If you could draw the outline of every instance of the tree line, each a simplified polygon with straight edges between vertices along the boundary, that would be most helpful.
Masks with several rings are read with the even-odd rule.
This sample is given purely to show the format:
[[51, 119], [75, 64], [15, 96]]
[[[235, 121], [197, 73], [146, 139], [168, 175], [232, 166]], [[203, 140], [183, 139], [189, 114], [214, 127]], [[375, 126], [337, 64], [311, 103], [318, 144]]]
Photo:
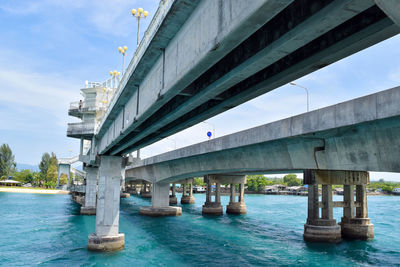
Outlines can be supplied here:
[[[42, 156], [41, 160], [38, 166], [40, 171], [37, 172], [26, 169], [17, 172], [15, 158], [13, 154], [11, 149], [8, 144], [2, 144], [0, 147], [0, 179], [5, 180], [11, 177], [15, 180], [20, 182], [24, 184], [29, 183], [33, 186], [39, 187], [50, 188], [55, 188], [57, 183], [58, 169], [58, 162], [56, 154], [52, 152], [50, 153], [45, 152]], [[60, 176], [60, 184], [67, 184], [67, 175]]]

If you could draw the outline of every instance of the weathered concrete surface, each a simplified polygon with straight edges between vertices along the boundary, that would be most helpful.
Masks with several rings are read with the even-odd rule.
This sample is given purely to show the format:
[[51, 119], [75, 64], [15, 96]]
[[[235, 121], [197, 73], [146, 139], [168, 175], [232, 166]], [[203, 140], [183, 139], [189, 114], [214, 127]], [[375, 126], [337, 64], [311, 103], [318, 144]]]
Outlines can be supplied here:
[[369, 240], [374, 238], [374, 228], [373, 224], [370, 223], [370, 219], [368, 218], [352, 218], [350, 219], [346, 218], [342, 218], [342, 220], [340, 224], [341, 226], [342, 235], [343, 237], [348, 239], [365, 240]]
[[95, 215], [96, 213], [97, 188], [98, 168], [96, 167], [85, 167], [86, 177], [85, 196], [85, 200], [84, 204], [81, 208], [80, 214], [84, 215]]
[[245, 214], [247, 213], [247, 209], [245, 203], [243, 202], [233, 202], [235, 203], [230, 203], [228, 204], [226, 209], [226, 213], [231, 214]]
[[304, 232], [303, 236], [304, 240], [308, 242], [329, 243], [337, 243], [341, 242], [341, 228], [338, 224], [337, 226], [335, 219], [334, 225], [328, 226], [313, 225], [305, 224], [304, 227]]
[[393, 146], [400, 138], [400, 87], [391, 89], [331, 106], [229, 135], [190, 146], [149, 158], [135, 164], [126, 169], [126, 176], [130, 179], [139, 177], [147, 180], [171, 182], [181, 180], [188, 177], [196, 177], [214, 173], [219, 173], [284, 172], [308, 169], [400, 172], [400, 149], [393, 149]]
[[243, 1], [216, 1], [212, 0], [198, 1], [178, 0], [161, 3], [159, 17], [156, 13], [154, 21], [162, 19], [164, 15], [169, 21], [150, 24], [148, 33], [152, 36], [147, 40], [147, 46], [140, 47], [137, 52], [121, 82], [120, 91], [110, 110], [106, 115], [99, 132], [99, 152], [104, 153], [149, 119], [155, 112], [174, 98], [194, 81], [200, 75], [269, 20], [294, 0], [287, 0], [271, 1], [265, 0]]
[[376, 4], [386, 13], [386, 15], [396, 23], [396, 25], [400, 27], [400, 2], [397, 0], [375, 0]]
[[120, 186], [122, 178], [121, 172], [122, 164], [122, 157], [102, 156], [100, 162], [97, 200], [96, 217], [96, 226], [95, 233], [89, 235], [88, 249], [93, 250], [105, 251], [118, 250], [124, 248], [124, 235], [119, 232], [119, 216], [120, 194]]
[[182, 214], [182, 210], [181, 207], [175, 207], [169, 206], [169, 189], [170, 183], [153, 183], [152, 202], [152, 207], [141, 207], [139, 213], [142, 215], [155, 217], [164, 216], [178, 216]]
[[[315, 0], [299, 1], [284, 0], [276, 1], [259, 0], [251, 1], [186, 1], [182, 0], [170, 5], [168, 0], [163, 13], [173, 21], [185, 16], [185, 21], [179, 30], [173, 22], [172, 31], [164, 31], [164, 38], [157, 39], [158, 33], [163, 31], [167, 24], [161, 23], [154, 27], [152, 38], [148, 40], [148, 58], [142, 50], [134, 60], [123, 80], [120, 91], [98, 134], [98, 153], [115, 155], [124, 154], [152, 143], [278, 87], [392, 36], [397, 34], [400, 30], [372, 0], [332, 1], [319, 1]], [[186, 7], [179, 10], [173, 13], [173, 8], [179, 6]]]
[[89, 235], [89, 239], [88, 244], [87, 246], [89, 250], [93, 251], [106, 252], [116, 251], [124, 249], [125, 242], [124, 239], [124, 234], [120, 233], [115, 236], [99, 236], [94, 233], [93, 233]]

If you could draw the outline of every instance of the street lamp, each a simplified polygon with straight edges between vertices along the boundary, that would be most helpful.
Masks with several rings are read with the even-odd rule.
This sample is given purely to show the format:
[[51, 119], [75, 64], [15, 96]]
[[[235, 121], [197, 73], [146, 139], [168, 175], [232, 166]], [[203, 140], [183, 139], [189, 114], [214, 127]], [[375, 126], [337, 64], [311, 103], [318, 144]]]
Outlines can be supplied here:
[[139, 40], [140, 24], [140, 19], [142, 18], [146, 18], [148, 15], [148, 11], [144, 11], [143, 8], [138, 8], [138, 10], [134, 9], [131, 10], [131, 14], [135, 17], [137, 18], [138, 23], [137, 40], [137, 48], [139, 45]]
[[118, 47], [118, 51], [122, 54], [123, 58], [122, 66], [122, 70], [121, 72], [123, 76], [124, 70], [124, 64], [126, 52], [128, 48], [126, 47], [128, 46], [122, 46], [124, 47], [119, 46], [121, 47]]
[[120, 75], [120, 72], [119, 72], [115, 70], [114, 71], [110, 71], [109, 73], [111, 77], [112, 75], [113, 83], [113, 90], [116, 86], [116, 77]]
[[302, 88], [306, 91], [307, 99], [307, 113], [309, 110], [309, 92], [307, 88], [297, 84], [293, 82], [290, 82], [290, 85], [296, 86]]

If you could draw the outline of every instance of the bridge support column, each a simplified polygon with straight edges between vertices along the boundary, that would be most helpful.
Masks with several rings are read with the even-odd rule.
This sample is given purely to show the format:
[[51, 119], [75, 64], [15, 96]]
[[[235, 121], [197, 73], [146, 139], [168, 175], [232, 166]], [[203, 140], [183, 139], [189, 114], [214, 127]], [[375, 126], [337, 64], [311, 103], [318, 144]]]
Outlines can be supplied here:
[[60, 163], [58, 166], [58, 174], [56, 188], [60, 188], [60, 178], [63, 174], [67, 175], [67, 188], [69, 188], [70, 184], [71, 176], [70, 178], [71, 172], [71, 166], [70, 164], [66, 164]]
[[244, 183], [245, 178], [244, 176], [243, 182], [239, 183], [239, 192], [238, 201], [236, 201], [236, 184], [231, 182], [230, 187], [230, 200], [229, 204], [226, 209], [227, 214], [244, 214], [248, 211], [247, 210], [244, 200]]
[[220, 183], [216, 181], [215, 194], [215, 198], [213, 202], [212, 199], [212, 185], [214, 182], [214, 178], [213, 180], [209, 175], [205, 176], [205, 181], [207, 184], [206, 197], [206, 201], [205, 203], [202, 207], [202, 212], [203, 214], [216, 215], [222, 215], [223, 213], [223, 208], [220, 201]]
[[119, 250], [124, 248], [124, 234], [119, 233], [119, 216], [120, 194], [120, 185], [122, 177], [121, 175], [122, 161], [122, 157], [108, 156], [101, 156], [99, 172], [97, 203], [96, 214], [96, 226], [95, 233], [89, 234], [88, 248], [89, 250], [100, 251], [112, 251]]
[[335, 219], [333, 219], [332, 185], [328, 185], [326, 184], [322, 185], [322, 215], [320, 219], [319, 214], [318, 188], [318, 184], [315, 180], [313, 171], [309, 170], [304, 171], [304, 181], [312, 181], [308, 186], [308, 216], [306, 224], [304, 226], [304, 232], [303, 237], [305, 241], [312, 242], [318, 242], [337, 243], [341, 241], [341, 227], [337, 224]]
[[152, 193], [151, 190], [152, 192], [151, 184], [144, 181], [143, 181], [142, 185], [142, 189], [140, 193], [140, 196], [143, 198], [150, 198], [152, 197]]
[[176, 186], [174, 182], [172, 185], [172, 191], [171, 189], [172, 194], [169, 197], [169, 204], [177, 204], [176, 190]]
[[[185, 179], [185, 181], [183, 183], [183, 191], [181, 199], [181, 204], [193, 204], [195, 203], [195, 199], [193, 195], [193, 179]], [[190, 194], [186, 195], [186, 189], [185, 185], [189, 184], [189, 193]]]
[[86, 175], [86, 185], [85, 198], [85, 202], [83, 206], [81, 208], [80, 213], [83, 215], [95, 215], [96, 213], [96, 206], [97, 188], [98, 168], [96, 167], [85, 167]]
[[182, 214], [182, 210], [181, 207], [175, 207], [169, 206], [169, 195], [170, 183], [165, 183], [159, 182], [161, 183], [153, 183], [152, 206], [148, 207], [140, 207], [140, 214], [153, 217], [166, 216], [178, 216]]
[[[344, 185], [344, 201], [348, 204], [343, 210], [343, 216], [341, 222], [342, 233], [343, 237], [350, 239], [368, 240], [374, 238], [374, 226], [370, 223], [370, 219], [368, 218], [367, 203], [366, 184], [362, 184], [360, 185], [356, 185], [356, 201], [357, 207], [355, 207], [354, 198], [354, 185]], [[356, 211], [356, 216], [354, 216], [354, 207]]]
[[121, 178], [122, 176], [120, 187], [120, 198], [129, 198], [130, 196], [130, 195], [127, 191], [126, 193], [125, 182], [125, 170], [123, 167], [121, 170]]

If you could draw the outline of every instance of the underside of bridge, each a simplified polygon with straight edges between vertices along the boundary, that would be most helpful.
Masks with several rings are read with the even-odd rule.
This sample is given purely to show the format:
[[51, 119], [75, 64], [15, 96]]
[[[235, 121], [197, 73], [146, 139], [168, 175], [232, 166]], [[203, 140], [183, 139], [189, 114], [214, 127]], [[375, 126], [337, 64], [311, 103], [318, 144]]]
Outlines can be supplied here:
[[[317, 70], [352, 54], [397, 34], [400, 30], [373, 1], [364, 1], [302, 0], [291, 2], [284, 8], [235, 47], [209, 66], [205, 67], [203, 72], [186, 84], [170, 92], [158, 95], [157, 101], [142, 116], [138, 116], [135, 121], [101, 151], [101, 154], [122, 155], [146, 146], [236, 106], [298, 78]], [[139, 88], [127, 83], [127, 91], [135, 91]], [[217, 44], [213, 50], [221, 49]]]

